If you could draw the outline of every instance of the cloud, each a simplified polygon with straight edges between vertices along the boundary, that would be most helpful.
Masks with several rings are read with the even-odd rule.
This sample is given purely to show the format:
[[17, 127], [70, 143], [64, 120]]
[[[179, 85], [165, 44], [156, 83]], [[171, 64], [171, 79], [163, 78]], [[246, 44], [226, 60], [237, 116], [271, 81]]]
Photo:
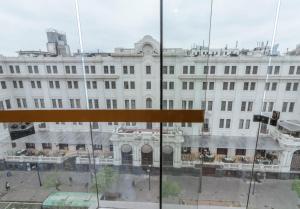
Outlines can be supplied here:
[[[91, 0], [87, 1], [79, 0], [80, 14], [84, 48], [90, 50], [112, 51], [116, 47], [133, 47], [133, 44], [148, 33], [159, 40], [159, 0]], [[0, 24], [3, 28], [0, 34], [0, 54], [12, 55], [19, 49], [45, 49], [46, 39], [45, 29], [52, 27], [65, 32], [72, 52], [79, 48], [79, 40], [74, 0], [25, 0], [12, 0], [2, 2], [0, 9]], [[237, 40], [240, 47], [251, 48], [255, 46], [258, 41], [271, 41], [277, 4], [277, 0], [214, 0], [212, 22], [211, 46], [215, 47], [234, 46]], [[190, 0], [164, 0], [164, 46], [169, 47], [177, 47], [188, 48], [194, 43], [202, 44], [202, 40], [208, 44], [208, 34], [210, 10], [210, 1]], [[276, 42], [280, 42], [280, 49], [293, 48], [299, 41], [300, 20], [298, 22], [298, 8], [300, 8], [300, 0], [282, 1], [276, 38]]]

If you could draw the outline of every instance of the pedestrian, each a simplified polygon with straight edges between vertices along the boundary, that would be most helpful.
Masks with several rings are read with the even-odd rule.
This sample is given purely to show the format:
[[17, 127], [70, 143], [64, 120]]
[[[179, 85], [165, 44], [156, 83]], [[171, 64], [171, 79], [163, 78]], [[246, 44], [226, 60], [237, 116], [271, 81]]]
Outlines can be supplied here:
[[72, 181], [73, 181], [72, 177], [69, 177], [69, 182], [71, 187], [72, 185]]
[[59, 187], [61, 184], [58, 178], [55, 183], [56, 190], [60, 191]]
[[85, 183], [85, 185], [84, 185], [88, 192], [89, 183], [87, 183], [89, 182]]
[[9, 191], [10, 190], [10, 186], [9, 182], [6, 181], [5, 188], [6, 186], [6, 191]]

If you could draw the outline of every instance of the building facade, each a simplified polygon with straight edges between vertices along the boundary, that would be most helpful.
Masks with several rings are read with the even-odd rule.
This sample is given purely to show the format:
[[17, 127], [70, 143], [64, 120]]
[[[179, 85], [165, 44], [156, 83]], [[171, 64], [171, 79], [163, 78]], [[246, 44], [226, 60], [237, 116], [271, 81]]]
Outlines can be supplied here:
[[[271, 49], [262, 46], [248, 51], [236, 49], [208, 49], [204, 47], [195, 47], [191, 49], [169, 48], [164, 49], [163, 85], [163, 109], [206, 109], [205, 122], [201, 124], [177, 123], [164, 123], [164, 129], [169, 131], [176, 130], [173, 139], [165, 146], [165, 153], [173, 154], [172, 166], [181, 167], [185, 147], [190, 154], [197, 151], [205, 145], [199, 142], [204, 137], [207, 141], [232, 140], [236, 137], [241, 141], [253, 140], [257, 134], [258, 124], [253, 122], [253, 114], [271, 114], [273, 110], [280, 111], [282, 120], [296, 120], [300, 118], [300, 93], [299, 89], [300, 75], [300, 56], [288, 55], [270, 54]], [[55, 55], [51, 52], [40, 54], [22, 51], [17, 57], [10, 57], [0, 56], [0, 109], [149, 109], [159, 109], [159, 94], [160, 90], [159, 43], [151, 37], [147, 35], [137, 42], [132, 49], [117, 48], [111, 53], [90, 53], [69, 55], [66, 37], [57, 42], [66, 47], [60, 55]], [[160, 124], [142, 123], [117, 123], [92, 123], [93, 132], [101, 132], [113, 133], [110, 139], [112, 147], [114, 165], [131, 162], [135, 166], [143, 165], [143, 159], [139, 157], [142, 149], [146, 153], [152, 153], [151, 162], [156, 167], [159, 160], [155, 134]], [[87, 123], [59, 123], [35, 124], [35, 132], [86, 132], [90, 129]], [[246, 145], [239, 147], [227, 147], [233, 154], [238, 149], [246, 149], [249, 157], [254, 155], [254, 148]], [[8, 126], [4, 125], [1, 130], [1, 136], [5, 141], [9, 134]], [[269, 127], [263, 124], [260, 131], [265, 137], [270, 137]], [[220, 155], [231, 156], [230, 151], [219, 150]], [[126, 134], [118, 130], [134, 130], [134, 134]], [[145, 134], [142, 140], [137, 140], [138, 131]], [[226, 149], [215, 145], [213, 153], [218, 154], [217, 149]], [[19, 141], [15, 140], [12, 145], [18, 147]], [[124, 157], [127, 161], [122, 158], [122, 153], [132, 153]], [[267, 149], [266, 145], [262, 145], [262, 149]], [[152, 136], [148, 139], [147, 132]]]

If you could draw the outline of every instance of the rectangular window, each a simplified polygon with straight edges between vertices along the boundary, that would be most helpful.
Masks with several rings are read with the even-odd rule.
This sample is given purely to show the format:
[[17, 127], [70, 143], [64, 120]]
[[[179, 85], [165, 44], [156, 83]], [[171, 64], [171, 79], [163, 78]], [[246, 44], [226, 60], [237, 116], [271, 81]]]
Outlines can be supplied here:
[[246, 122], [245, 129], [250, 129], [250, 119], [247, 119]]
[[244, 123], [244, 119], [240, 119], [239, 122], [239, 129], [243, 129]]
[[253, 66], [253, 69], [252, 74], [257, 74], [258, 72], [258, 66]]
[[208, 111], [212, 111], [213, 105], [213, 101], [208, 101], [208, 105], [207, 109]]
[[59, 73], [58, 72], [57, 66], [52, 66], [53, 72], [55, 74]]
[[297, 66], [297, 69], [296, 74], [299, 75], [300, 75], [300, 66]]
[[34, 73], [37, 74], [39, 73], [38, 65], [37, 67], [35, 64], [34, 69]]
[[214, 90], [214, 82], [210, 82], [209, 85], [209, 90]]
[[255, 82], [251, 82], [250, 86], [250, 90], [255, 90], [256, 83]]
[[244, 101], [242, 101], [241, 106], [241, 111], [246, 111], [246, 102]]
[[190, 66], [190, 74], [195, 74], [195, 66]]
[[268, 111], [268, 112], [272, 112], [273, 111], [274, 103], [275, 102], [269, 102]]
[[219, 128], [224, 128], [224, 119], [220, 119], [219, 124]]
[[291, 90], [291, 84], [293, 83], [287, 83], [286, 85], [286, 89], [284, 90], [289, 91]]
[[32, 66], [27, 66], [28, 70], [28, 73], [32, 74], [33, 73]]
[[225, 111], [226, 109], [226, 101], [221, 101], [221, 111]]
[[252, 111], [253, 107], [253, 102], [248, 102], [248, 107], [247, 111], [250, 112]]
[[[109, 81], [105, 81], [104, 83], [105, 85], [105, 89], [109, 89], [110, 88], [110, 84]], [[127, 89], [128, 87], [128, 82], [126, 82], [127, 84]], [[124, 83], [124, 89], [125, 87], [125, 81]]]
[[267, 74], [271, 75], [273, 70], [273, 66], [268, 66], [267, 70], [268, 68]]
[[265, 89], [267, 92], [270, 88], [270, 82], [266, 82], [268, 83], [265, 83]]
[[203, 82], [202, 88], [203, 90], [207, 90], [207, 82]]
[[129, 68], [130, 70], [130, 74], [134, 74], [135, 73], [134, 66], [130, 66]]
[[147, 65], [149, 66], [146, 66], [146, 74], [151, 74], [151, 66]]
[[11, 109], [11, 103], [9, 99], [7, 99], [6, 98], [5, 103], [7, 109]]
[[32, 88], [36, 88], [35, 82], [33, 81], [31, 81], [31, 86]]
[[266, 112], [267, 104], [267, 102], [264, 102], [263, 105], [263, 112]]
[[1, 87], [2, 89], [6, 89], [7, 88], [6, 83], [5, 81], [1, 81]]
[[243, 90], [248, 90], [249, 86], [249, 82], [244, 82], [244, 85]]
[[230, 128], [231, 123], [231, 119], [226, 119], [226, 128]]
[[233, 102], [232, 101], [228, 101], [227, 107], [227, 111], [232, 111]]
[[291, 102], [289, 108], [289, 112], [293, 112], [294, 110], [295, 102]]
[[294, 74], [295, 68], [295, 66], [290, 66], [289, 71], [290, 76], [291, 75]]
[[163, 66], [163, 74], [167, 74], [168, 72], [168, 67], [167, 66]]
[[110, 74], [115, 74], [115, 66], [110, 66]]
[[128, 74], [128, 67], [127, 66], [123, 66], [123, 74]]
[[172, 90], [174, 89], [174, 82], [172, 81], [173, 82], [169, 82], [169, 89]]
[[169, 74], [174, 74], [174, 66], [169, 66]]
[[146, 84], [146, 89], [151, 89], [151, 81], [147, 81]]
[[246, 66], [245, 73], [246, 74], [250, 74], [251, 70], [251, 66]]
[[231, 69], [231, 74], [236, 74], [237, 66], [232, 66]]
[[50, 89], [53, 89], [54, 87], [54, 82], [53, 81], [49, 81], [49, 85]]
[[[167, 81], [163, 81], [163, 89], [167, 89], [168, 85], [168, 82]], [[185, 81], [185, 83], [186, 83], [186, 82]]]
[[130, 89], [135, 89], [135, 82], [134, 81], [130, 81]]
[[210, 74], [215, 74], [215, 66], [211, 66], [210, 69]]
[[88, 74], [89, 74], [89, 66], [85, 66], [85, 73]]
[[[129, 85], [128, 81], [124, 81], [124, 89], [129, 89]], [[108, 90], [109, 86], [109, 82], [107, 80], [108, 86], [108, 88], [106, 87]]]
[[293, 91], [297, 91], [298, 89], [298, 87], [299, 83], [294, 83], [293, 86]]
[[65, 68], [66, 74], [70, 74], [70, 66], [65, 66]]
[[[46, 68], [47, 73], [50, 74], [51, 74], [51, 66], [47, 65]], [[28, 67], [29, 67], [29, 66], [28, 65]]]
[[41, 83], [41, 81], [37, 81], [37, 88], [42, 88]]
[[272, 85], [271, 89], [272, 91], [276, 91], [277, 87], [277, 83], [275, 82], [273, 82]]
[[230, 82], [230, 87], [229, 88], [230, 90], [234, 90], [235, 84], [234, 82]]
[[282, 112], [286, 112], [287, 110], [288, 102], [283, 102], [282, 108]]
[[228, 88], [228, 82], [223, 82], [223, 90], [227, 90]]
[[230, 70], [230, 66], [225, 66], [224, 73], [225, 74], [229, 74]]
[[208, 74], [208, 66], [204, 66], [204, 74]]
[[109, 74], [108, 66], [104, 66], [104, 74]]
[[192, 90], [194, 89], [194, 82], [189, 82], [189, 89]]
[[188, 66], [183, 66], [183, 74], [188, 74]]
[[279, 75], [280, 71], [280, 66], [275, 66], [274, 73], [275, 75]]
[[93, 65], [89, 67], [91, 68], [91, 74], [95, 74], [96, 72], [95, 66]]
[[76, 66], [72, 66], [71, 68], [72, 70], [72, 74], [76, 74], [77, 73], [76, 70]]
[[10, 73], [14, 74], [12, 73], [14, 73], [14, 68], [11, 64], [9, 67], [10, 71]]

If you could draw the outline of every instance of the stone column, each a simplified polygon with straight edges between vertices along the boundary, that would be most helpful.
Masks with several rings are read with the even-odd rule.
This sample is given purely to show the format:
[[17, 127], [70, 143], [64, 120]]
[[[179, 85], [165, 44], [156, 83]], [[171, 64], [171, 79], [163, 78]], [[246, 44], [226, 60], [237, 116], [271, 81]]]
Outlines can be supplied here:
[[140, 157], [140, 153], [138, 145], [132, 145], [133, 162], [133, 166], [140, 166], [141, 164]]
[[119, 143], [113, 143], [113, 155], [114, 153], [113, 160], [114, 158], [113, 163], [115, 165], [121, 165], [121, 161], [120, 156], [121, 150], [119, 146]]
[[159, 161], [160, 159], [160, 155], [159, 150], [160, 152], [159, 146], [157, 146], [153, 145], [153, 166], [155, 167], [159, 167], [160, 165]]
[[174, 149], [173, 152], [173, 166], [176, 168], [180, 168], [181, 166], [181, 149], [180, 144], [177, 144]]

